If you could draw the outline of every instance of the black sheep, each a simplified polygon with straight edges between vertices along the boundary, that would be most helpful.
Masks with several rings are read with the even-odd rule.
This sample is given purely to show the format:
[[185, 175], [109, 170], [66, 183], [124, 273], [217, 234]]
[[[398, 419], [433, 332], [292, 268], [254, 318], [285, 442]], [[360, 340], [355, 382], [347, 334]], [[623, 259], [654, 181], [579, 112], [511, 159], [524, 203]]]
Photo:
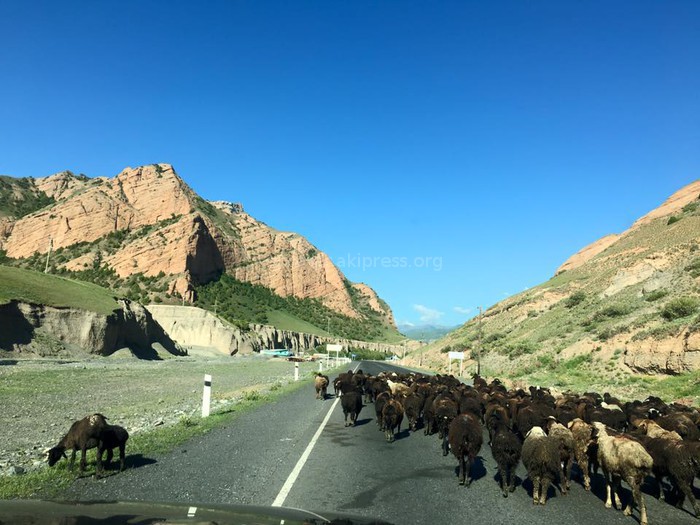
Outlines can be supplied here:
[[380, 392], [375, 399], [374, 403], [375, 407], [376, 420], [380, 431], [384, 431], [382, 413], [384, 406], [391, 398], [390, 394], [387, 392]]
[[106, 449], [107, 453], [106, 465], [109, 466], [113, 458], [113, 448], [119, 448], [120, 458], [120, 471], [125, 470], [125, 447], [129, 437], [127, 430], [123, 427], [116, 425], [107, 425], [100, 435], [100, 443], [98, 446], [98, 455], [101, 461], [102, 454]]
[[651, 456], [653, 460], [652, 472], [656, 480], [659, 492], [659, 499], [664, 500], [664, 495], [662, 487], [662, 478], [668, 476], [673, 484], [679, 491], [678, 506], [682, 508], [684, 500], [688, 498], [696, 516], [700, 519], [700, 506], [693, 494], [693, 486], [694, 478], [700, 474], [700, 442], [688, 442], [666, 437], [653, 438], [645, 435], [635, 435]]
[[448, 431], [448, 438], [451, 450], [459, 462], [459, 483], [469, 487], [471, 483], [471, 468], [480, 450], [483, 440], [481, 427], [479, 419], [470, 413], [457, 415], [451, 422]]
[[515, 472], [521, 456], [522, 448], [522, 443], [516, 434], [510, 430], [506, 424], [498, 416], [494, 416], [490, 421], [489, 430], [492, 434], [491, 443], [492, 454], [498, 466], [498, 470], [500, 478], [500, 486], [504, 497], [508, 497], [508, 492], [513, 492], [515, 489]]
[[411, 393], [403, 399], [403, 406], [406, 417], [408, 421], [410, 431], [415, 431], [425, 399], [421, 396], [415, 393]]
[[[341, 397], [341, 403], [345, 419], [345, 426], [354, 426], [362, 407], [363, 407], [362, 392], [357, 390], [351, 390], [349, 391], [344, 391]], [[350, 414], [350, 423], [346, 420]]]

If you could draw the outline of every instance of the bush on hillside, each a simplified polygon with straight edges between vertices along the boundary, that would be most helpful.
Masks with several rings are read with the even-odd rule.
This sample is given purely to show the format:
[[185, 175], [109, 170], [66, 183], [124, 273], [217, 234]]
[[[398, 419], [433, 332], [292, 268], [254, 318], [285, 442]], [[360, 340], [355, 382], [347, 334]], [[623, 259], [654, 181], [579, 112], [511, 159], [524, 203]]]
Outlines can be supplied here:
[[668, 302], [661, 311], [661, 315], [667, 320], [673, 320], [689, 316], [693, 314], [697, 311], [699, 302], [697, 298], [687, 297], [679, 297], [681, 298], [674, 299]]
[[582, 291], [578, 290], [580, 291], [575, 292], [571, 295], [564, 301], [564, 305], [568, 308], [572, 308], [583, 302], [586, 298], [586, 294]]
[[649, 302], [653, 302], [661, 298], [665, 297], [668, 293], [668, 291], [663, 289], [659, 289], [652, 291], [645, 295], [644, 297], [645, 301]]

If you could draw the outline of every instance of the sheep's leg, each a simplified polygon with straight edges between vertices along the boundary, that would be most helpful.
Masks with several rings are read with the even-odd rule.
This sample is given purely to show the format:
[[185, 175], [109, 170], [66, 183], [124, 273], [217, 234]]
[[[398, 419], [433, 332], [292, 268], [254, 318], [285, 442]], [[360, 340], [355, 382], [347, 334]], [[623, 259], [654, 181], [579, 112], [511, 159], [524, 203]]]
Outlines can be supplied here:
[[567, 492], [569, 491], [570, 487], [570, 482], [573, 464], [573, 458], [571, 457], [567, 460], [566, 464], [565, 477], [565, 483]]
[[546, 504], [546, 502], [548, 489], [551, 482], [549, 478], [545, 476], [545, 477], [541, 478], [540, 501], [541, 506]]
[[560, 472], [559, 470], [560, 486], [561, 494], [566, 496], [567, 492], [566, 479], [565, 468], [564, 463], [560, 462]]
[[449, 444], [447, 436], [445, 435], [442, 439], [442, 444], [443, 456], [447, 456], [449, 452]]
[[663, 479], [663, 475], [655, 474], [654, 479], [658, 488], [658, 499], [661, 501], [665, 501], [665, 497], [662, 484]]
[[636, 503], [640, 509], [640, 525], [647, 525], [647, 516], [645, 503], [641, 491], [641, 483], [643, 479], [642, 476], [640, 476], [630, 480], [630, 485], [632, 489], [632, 498], [623, 512], [628, 516], [632, 514], [632, 508], [634, 503]]
[[590, 491], [590, 478], [588, 462], [587, 454], [584, 454], [582, 458], [578, 459], [578, 462], [583, 475], [584, 490]]
[[606, 498], [605, 507], [607, 508], [611, 508], [612, 506], [611, 495], [612, 486], [611, 488], [611, 482], [609, 478], [607, 473], [604, 473], [605, 477], [606, 487]]
[[498, 467], [499, 483], [499, 487], [502, 491], [503, 497], [508, 497], [507, 486], [507, 468], [504, 468], [499, 465]]
[[458, 480], [460, 485], [465, 485], [466, 469], [465, 459], [464, 455], [460, 455], [459, 460], [459, 476]]
[[516, 466], [509, 466], [507, 469], [508, 474], [509, 478], [509, 492], [514, 492], [516, 487]]
[[621, 486], [621, 476], [613, 476], [613, 492], [615, 503], [615, 507], [620, 510], [623, 508], [622, 503], [620, 498]]
[[125, 467], [125, 443], [123, 443], [119, 445], [120, 460], [120, 471], [124, 471]]
[[[471, 474], [472, 460], [469, 456], [468, 460], [465, 465], [465, 476], [466, 480], [465, 483], [467, 487], [470, 487], [472, 480]], [[463, 456], [463, 460], [464, 462], [464, 458]]]
[[68, 465], [69, 470], [71, 470], [75, 467], [74, 466], [76, 455], [76, 450], [74, 447], [71, 452], [71, 456], [69, 462], [69, 467]]
[[86, 462], [87, 464], [86, 457], [86, 448], [84, 445], [81, 449], [81, 458], [79, 464], [79, 473], [83, 473], [86, 467]]
[[539, 498], [540, 484], [540, 478], [535, 476], [532, 480], [533, 486], [533, 504], [538, 505], [540, 500]]
[[687, 480], [676, 480], [680, 490], [679, 507], [682, 508], [684, 500], [687, 497], [690, 503], [694, 510], [696, 517], [700, 518], [700, 506], [694, 496], [693, 491], [691, 486]]

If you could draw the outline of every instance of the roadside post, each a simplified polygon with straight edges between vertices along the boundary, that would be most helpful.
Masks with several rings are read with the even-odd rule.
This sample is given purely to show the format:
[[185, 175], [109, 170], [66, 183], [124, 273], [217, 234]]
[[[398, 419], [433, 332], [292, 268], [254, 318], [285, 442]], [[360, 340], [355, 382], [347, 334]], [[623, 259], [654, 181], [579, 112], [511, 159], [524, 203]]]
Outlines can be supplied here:
[[203, 397], [202, 406], [202, 417], [208, 417], [210, 413], [211, 389], [212, 376], [208, 374], [205, 374], [204, 379]]
[[296, 381], [300, 380], [299, 379], [299, 363], [297, 362], [295, 362], [294, 379]]
[[452, 360], [459, 360], [460, 364], [459, 369], [459, 376], [462, 376], [463, 372], [463, 366], [464, 352], [454, 352], [450, 351], [448, 354], [448, 373], [451, 374]]
[[323, 370], [323, 364], [322, 360], [319, 360], [319, 372], [322, 372]]

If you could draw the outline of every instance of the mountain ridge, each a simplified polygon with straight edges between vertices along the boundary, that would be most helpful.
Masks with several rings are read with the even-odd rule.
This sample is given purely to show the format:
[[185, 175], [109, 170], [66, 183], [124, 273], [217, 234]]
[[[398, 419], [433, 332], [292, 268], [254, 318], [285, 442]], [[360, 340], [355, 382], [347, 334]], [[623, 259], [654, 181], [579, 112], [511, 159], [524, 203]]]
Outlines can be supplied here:
[[644, 384], [646, 375], [680, 375], [700, 378], [700, 179], [675, 192], [659, 206], [638, 219], [624, 232], [603, 238], [585, 247], [568, 259], [548, 281], [505, 299], [486, 309], [480, 323], [472, 319], [445, 337], [410, 356], [411, 362], [442, 371], [448, 369], [444, 353], [452, 349], [467, 351], [472, 359], [465, 364], [470, 373], [476, 368], [476, 359], [480, 348], [482, 369], [488, 375], [558, 386], [588, 388], [595, 384], [604, 389], [614, 384], [630, 391]]
[[114, 178], [102, 177], [92, 178], [63, 171], [40, 179], [14, 179], [46, 196], [49, 204], [18, 217], [0, 213], [0, 249], [8, 260], [30, 260], [36, 269], [43, 269], [40, 263], [49, 256], [51, 266], [59, 270], [80, 273], [92, 271], [105, 274], [112, 272], [111, 282], [125, 283], [145, 295], [142, 284], [134, 287], [133, 280], [154, 281], [157, 288], [167, 288], [157, 297], [163, 300], [178, 298], [191, 304], [195, 299], [197, 286], [211, 282], [226, 272], [241, 281], [264, 286], [282, 297], [318, 300], [326, 307], [350, 318], [364, 318], [356, 302], [368, 305], [386, 325], [395, 328], [392, 310], [364, 283], [350, 283], [328, 256], [299, 234], [271, 228], [246, 213], [241, 205], [220, 201], [208, 202], [196, 194], [168, 163], [122, 169]]

